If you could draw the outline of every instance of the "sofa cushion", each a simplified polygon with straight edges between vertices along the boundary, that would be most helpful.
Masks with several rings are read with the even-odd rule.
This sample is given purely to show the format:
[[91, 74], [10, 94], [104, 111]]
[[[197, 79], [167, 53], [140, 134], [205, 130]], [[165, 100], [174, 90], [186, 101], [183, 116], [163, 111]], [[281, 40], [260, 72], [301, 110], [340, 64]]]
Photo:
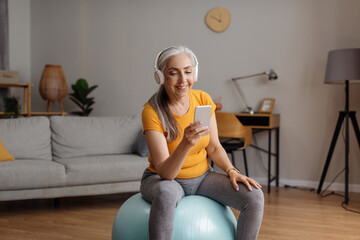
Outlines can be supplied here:
[[14, 157], [10, 154], [0, 140], [0, 161], [9, 161], [14, 160]]
[[77, 185], [96, 184], [117, 182], [126, 181], [140, 181], [143, 172], [148, 165], [147, 159], [134, 154], [123, 154], [121, 155], [113, 155], [93, 156], [63, 159], [57, 159], [56, 161], [64, 165], [66, 169], [66, 181], [67, 185]]
[[50, 187], [63, 186], [65, 183], [65, 167], [62, 165], [53, 161], [34, 160], [28, 159], [20, 160], [1, 162], [0, 165], [0, 190], [14, 190], [27, 189], [46, 188]]
[[51, 146], [50, 142], [51, 136], [49, 119], [46, 117], [33, 117], [29, 118], [7, 119], [0, 119], [0, 136], [1, 140], [6, 148], [12, 155], [16, 159], [23, 159], [46, 160], [51, 160]]
[[149, 152], [147, 144], [145, 134], [144, 136], [142, 129], [141, 131], [140, 129], [139, 134], [133, 146], [133, 153], [137, 154], [142, 157], [145, 157], [149, 155]]
[[132, 147], [136, 139], [141, 128], [141, 120], [139, 115], [128, 115], [130, 116], [112, 117], [68, 117], [54, 116], [50, 118], [51, 123], [53, 155], [58, 158], [71, 158], [84, 156], [88, 156], [110, 154], [126, 154], [132, 152]]

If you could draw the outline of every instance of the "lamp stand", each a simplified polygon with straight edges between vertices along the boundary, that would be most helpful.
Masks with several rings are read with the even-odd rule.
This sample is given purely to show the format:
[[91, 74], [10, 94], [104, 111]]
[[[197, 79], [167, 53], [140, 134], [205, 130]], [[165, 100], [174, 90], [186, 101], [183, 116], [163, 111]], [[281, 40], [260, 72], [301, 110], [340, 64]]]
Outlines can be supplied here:
[[[235, 82], [235, 80], [238, 80], [239, 78], [237, 79], [233, 79], [233, 81], [232, 81], [234, 84], [236, 88], [237, 89], [240, 96], [242, 100], [242, 101], [246, 107], [242, 112], [245, 113], [254, 114], [254, 112], [252, 108], [253, 107], [249, 107], [243, 96], [241, 89], [239, 88]], [[258, 75], [260, 74], [256, 74], [254, 76]]]
[[348, 205], [349, 199], [349, 118], [351, 119], [357, 140], [360, 148], [360, 133], [359, 128], [356, 117], [356, 111], [349, 111], [349, 80], [346, 80], [345, 83], [346, 100], [345, 107], [345, 111], [340, 111], [337, 123], [330, 147], [320, 181], [317, 191], [318, 195], [321, 192], [323, 184], [333, 153], [342, 124], [345, 118], [345, 199], [344, 203]]

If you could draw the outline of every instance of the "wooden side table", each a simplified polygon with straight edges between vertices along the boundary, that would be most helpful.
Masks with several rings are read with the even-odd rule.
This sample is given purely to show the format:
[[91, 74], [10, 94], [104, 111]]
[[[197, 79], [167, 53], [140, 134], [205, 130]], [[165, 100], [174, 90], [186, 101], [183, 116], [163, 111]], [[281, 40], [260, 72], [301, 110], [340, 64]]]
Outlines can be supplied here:
[[[24, 101], [23, 105], [24, 110], [20, 114], [28, 117], [33, 116], [52, 116], [56, 115], [61, 116], [65, 116], [68, 114], [65, 112], [31, 112], [31, 88], [33, 85], [33, 83], [0, 83], [0, 88], [11, 88], [9, 87], [23, 88], [24, 90]], [[4, 115], [5, 113], [0, 111], [0, 115]]]
[[[24, 99], [23, 112], [20, 114], [30, 117], [31, 115], [31, 86], [34, 84], [30, 83], [0, 83], [0, 88], [11, 88], [9, 87], [23, 88], [24, 90]], [[3, 115], [4, 113], [5, 112], [0, 112], [0, 115]]]

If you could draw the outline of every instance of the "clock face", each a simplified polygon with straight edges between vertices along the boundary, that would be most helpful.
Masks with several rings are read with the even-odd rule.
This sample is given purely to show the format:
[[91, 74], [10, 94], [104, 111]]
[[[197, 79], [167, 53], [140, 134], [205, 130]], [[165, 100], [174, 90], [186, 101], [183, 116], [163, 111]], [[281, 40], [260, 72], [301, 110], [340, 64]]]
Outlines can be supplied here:
[[206, 16], [205, 20], [208, 27], [212, 30], [216, 32], [222, 32], [226, 30], [230, 24], [231, 20], [231, 16], [229, 10], [225, 8], [219, 7], [218, 7], [209, 11], [206, 15]]

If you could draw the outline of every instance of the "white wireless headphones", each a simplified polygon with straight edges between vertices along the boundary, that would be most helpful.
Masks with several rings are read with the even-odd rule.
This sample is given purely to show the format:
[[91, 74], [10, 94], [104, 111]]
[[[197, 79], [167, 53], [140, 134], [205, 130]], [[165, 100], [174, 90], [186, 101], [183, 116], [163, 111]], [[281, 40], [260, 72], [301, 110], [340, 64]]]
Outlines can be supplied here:
[[[154, 70], [155, 70], [154, 74], [155, 80], [158, 84], [163, 84], [165, 80], [164, 77], [163, 72], [159, 69], [158, 69], [157, 65], [159, 58], [163, 52], [164, 52], [169, 49], [174, 48], [178, 48], [173, 46], [172, 46], [165, 49], [160, 52], [159, 53], [155, 59]], [[188, 53], [191, 55], [195, 62], [194, 71], [194, 80], [197, 81], [198, 75], [198, 61], [195, 55], [191, 50], [187, 49], [188, 50], [187, 55]]]

